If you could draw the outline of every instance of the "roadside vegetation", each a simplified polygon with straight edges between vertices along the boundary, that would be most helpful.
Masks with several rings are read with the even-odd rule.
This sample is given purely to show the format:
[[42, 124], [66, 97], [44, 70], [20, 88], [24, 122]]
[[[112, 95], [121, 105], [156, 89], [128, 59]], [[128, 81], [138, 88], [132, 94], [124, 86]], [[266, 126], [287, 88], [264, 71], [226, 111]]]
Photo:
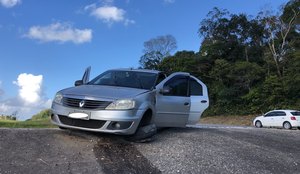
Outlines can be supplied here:
[[32, 117], [32, 118], [25, 121], [21, 121], [10, 119], [0, 119], [0, 127], [11, 128], [55, 128], [56, 126], [50, 123], [50, 110], [48, 109], [46, 110], [44, 110], [37, 114], [33, 116]]
[[257, 117], [259, 115], [248, 115], [242, 116], [238, 115], [234, 116], [230, 116], [226, 115], [228, 116], [213, 116], [203, 117], [200, 119], [200, 123], [203, 124], [217, 124], [226, 125], [243, 126], [253, 126], [252, 123], [252, 122], [256, 116]]
[[245, 14], [232, 14], [225, 9], [214, 8], [208, 13], [206, 18], [201, 21], [198, 29], [198, 33], [201, 40], [199, 47], [199, 52], [188, 51], [186, 50], [178, 51], [171, 55], [177, 47], [175, 38], [169, 35], [156, 37], [144, 43], [144, 54], [140, 59], [141, 68], [154, 69], [160, 70], [170, 74], [174, 72], [181, 71], [189, 72], [207, 84], [209, 91], [210, 105], [209, 109], [205, 112], [205, 116], [225, 115], [247, 115], [264, 112], [275, 109], [300, 109], [300, 22], [300, 16], [299, 14], [300, 0], [290, 0], [287, 4], [283, 5], [280, 11], [274, 12], [266, 10], [258, 13], [257, 16], [252, 17]]

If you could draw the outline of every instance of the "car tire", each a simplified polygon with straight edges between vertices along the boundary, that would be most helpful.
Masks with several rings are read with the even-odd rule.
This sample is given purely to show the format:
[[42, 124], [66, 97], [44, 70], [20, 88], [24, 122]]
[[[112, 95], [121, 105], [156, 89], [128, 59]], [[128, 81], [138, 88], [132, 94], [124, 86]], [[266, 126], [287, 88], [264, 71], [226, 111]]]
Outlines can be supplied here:
[[283, 128], [286, 129], [291, 129], [292, 127], [290, 123], [288, 122], [284, 122], [283, 124]]
[[256, 121], [255, 123], [255, 127], [260, 128], [264, 127], [263, 126], [261, 122], [262, 121]]
[[150, 125], [143, 126], [138, 128], [136, 132], [132, 135], [125, 138], [127, 139], [125, 140], [138, 143], [142, 143], [149, 142], [154, 140], [154, 136], [157, 132], [157, 129], [155, 124], [148, 124]]

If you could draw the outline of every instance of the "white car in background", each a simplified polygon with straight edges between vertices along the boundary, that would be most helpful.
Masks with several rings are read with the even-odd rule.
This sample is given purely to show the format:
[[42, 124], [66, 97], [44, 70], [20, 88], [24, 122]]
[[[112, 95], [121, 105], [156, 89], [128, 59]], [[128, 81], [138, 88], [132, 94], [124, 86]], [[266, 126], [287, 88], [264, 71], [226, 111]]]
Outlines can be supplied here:
[[262, 127], [282, 127], [285, 129], [297, 128], [300, 129], [300, 111], [294, 110], [272, 110], [261, 116], [259, 116], [254, 119], [253, 124], [254, 126], [259, 128]]

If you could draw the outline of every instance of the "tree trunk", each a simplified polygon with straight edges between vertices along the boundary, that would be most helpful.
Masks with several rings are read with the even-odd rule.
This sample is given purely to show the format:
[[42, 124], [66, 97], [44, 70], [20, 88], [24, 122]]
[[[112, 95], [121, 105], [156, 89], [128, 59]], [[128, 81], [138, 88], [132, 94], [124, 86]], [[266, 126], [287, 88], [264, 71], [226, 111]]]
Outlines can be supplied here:
[[282, 76], [279, 65], [278, 60], [276, 55], [273, 55], [274, 60], [276, 67], [278, 76], [281, 80]]
[[247, 62], [249, 62], [248, 52], [247, 47], [246, 45], [245, 48], [245, 57]]

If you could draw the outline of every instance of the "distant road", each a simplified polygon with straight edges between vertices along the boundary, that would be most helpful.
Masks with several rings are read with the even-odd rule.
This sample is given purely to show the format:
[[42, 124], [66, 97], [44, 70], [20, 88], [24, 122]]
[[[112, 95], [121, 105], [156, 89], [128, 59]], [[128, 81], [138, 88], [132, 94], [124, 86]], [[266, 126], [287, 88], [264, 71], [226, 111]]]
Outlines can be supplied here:
[[127, 142], [120, 136], [85, 132], [54, 129], [0, 129], [0, 174], [17, 173], [51, 173], [55, 174], [62, 173], [119, 173], [228, 173], [295, 173], [299, 174], [300, 168], [300, 130], [266, 129], [259, 129], [248, 127], [234, 127], [218, 125], [201, 125], [196, 128], [174, 129], [165, 129], [160, 131], [153, 142], [141, 144]]

